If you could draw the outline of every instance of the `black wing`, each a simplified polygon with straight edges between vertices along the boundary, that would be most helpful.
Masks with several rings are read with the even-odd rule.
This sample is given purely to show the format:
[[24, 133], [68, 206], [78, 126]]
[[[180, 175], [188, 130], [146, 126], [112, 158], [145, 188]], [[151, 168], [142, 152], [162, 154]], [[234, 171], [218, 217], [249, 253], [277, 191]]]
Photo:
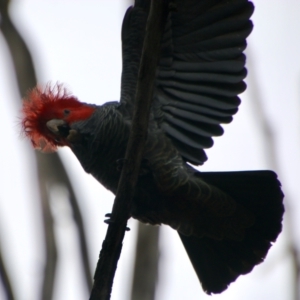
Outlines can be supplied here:
[[[237, 95], [243, 92], [247, 86], [243, 81], [246, 76], [244, 51], [246, 47], [246, 39], [252, 29], [252, 23], [249, 19], [253, 12], [254, 8], [252, 3], [246, 0], [181, 0], [177, 0], [169, 14], [162, 42], [161, 57], [158, 68], [153, 103], [153, 115], [158, 125], [170, 138], [184, 159], [194, 164], [201, 164], [207, 159], [203, 149], [211, 147], [213, 143], [212, 136], [218, 136], [224, 134], [220, 123], [230, 123], [233, 115], [237, 112], [240, 100]], [[129, 116], [131, 116], [135, 92], [139, 64], [147, 15], [146, 11], [141, 7], [129, 8], [125, 16], [122, 30], [123, 52], [123, 63], [121, 100], [122, 106], [126, 108]]]

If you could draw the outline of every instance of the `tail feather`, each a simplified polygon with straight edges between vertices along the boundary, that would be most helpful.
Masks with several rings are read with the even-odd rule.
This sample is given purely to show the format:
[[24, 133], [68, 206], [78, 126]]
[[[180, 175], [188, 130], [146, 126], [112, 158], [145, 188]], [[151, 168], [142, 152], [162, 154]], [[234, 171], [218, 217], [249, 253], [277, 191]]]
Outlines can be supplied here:
[[204, 290], [208, 293], [219, 293], [225, 290], [231, 282], [235, 281], [239, 275], [248, 273], [252, 270], [254, 266], [262, 262], [266, 256], [269, 249], [281, 231], [282, 227], [282, 218], [284, 210], [283, 203], [283, 194], [281, 190], [280, 184], [275, 173], [270, 171], [248, 171], [244, 172], [217, 172], [199, 173], [199, 176], [206, 182], [217, 187], [232, 197], [233, 199], [255, 215], [255, 223], [251, 227], [246, 229], [246, 233], [243, 240], [239, 241], [225, 239], [221, 240], [217, 240], [207, 237], [200, 238], [193, 236], [186, 236], [179, 233], [181, 239], [202, 285]]
[[256, 234], [261, 235], [271, 241], [275, 241], [282, 228], [282, 224], [281, 223], [284, 210], [283, 201], [283, 194], [281, 190], [281, 185], [277, 178], [277, 175], [272, 171], [241, 171], [239, 172], [210, 172], [200, 173], [201, 178], [208, 183], [217, 187], [228, 194], [240, 204], [255, 214], [256, 222], [252, 230], [257, 230]]

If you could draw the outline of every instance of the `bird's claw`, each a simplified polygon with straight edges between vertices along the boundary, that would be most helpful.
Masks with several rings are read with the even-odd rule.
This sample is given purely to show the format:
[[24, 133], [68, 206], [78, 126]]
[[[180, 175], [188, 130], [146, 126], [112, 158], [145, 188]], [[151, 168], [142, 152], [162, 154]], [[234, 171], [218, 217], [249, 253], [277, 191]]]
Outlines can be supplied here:
[[111, 219], [112, 213], [109, 213], [105, 214], [105, 217], [109, 219], [104, 220], [104, 223], [108, 224], [108, 225], [113, 223], [115, 222]]
[[[104, 215], [106, 216], [104, 217], [108, 217], [108, 219], [104, 220], [104, 224], [105, 223], [109, 225], [115, 222], [111, 219], [112, 213], [108, 213]], [[130, 228], [128, 227], [127, 226], [125, 230], [127, 231], [130, 231]]]
[[109, 225], [115, 222], [110, 219], [106, 219], [105, 221], [104, 219], [104, 223], [108, 224]]

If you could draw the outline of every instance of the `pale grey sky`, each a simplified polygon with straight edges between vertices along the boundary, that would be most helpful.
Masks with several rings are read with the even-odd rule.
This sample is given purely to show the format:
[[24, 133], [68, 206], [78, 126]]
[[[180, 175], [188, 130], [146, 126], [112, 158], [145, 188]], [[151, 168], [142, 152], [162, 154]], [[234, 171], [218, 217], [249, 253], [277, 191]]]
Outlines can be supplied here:
[[[118, 100], [120, 91], [121, 58], [120, 29], [126, 7], [122, 0], [93, 1], [67, 0], [14, 0], [11, 7], [11, 14], [17, 26], [27, 41], [34, 55], [36, 66], [41, 83], [62, 81], [81, 101], [99, 104], [111, 100]], [[268, 117], [275, 130], [279, 175], [284, 191], [292, 202], [292, 214], [300, 221], [300, 206], [297, 200], [300, 190], [298, 182], [300, 133], [300, 117], [299, 85], [300, 73], [300, 2], [295, 0], [281, 1], [255, 0], [256, 9], [253, 17], [254, 31], [249, 39], [249, 54], [252, 68], [248, 68], [258, 85]], [[0, 193], [0, 241], [9, 270], [14, 281], [18, 299], [27, 300], [37, 300], [37, 289], [40, 283], [43, 265], [40, 223], [38, 213], [34, 179], [35, 171], [29, 141], [19, 138], [17, 101], [19, 97], [11, 70], [11, 64], [2, 36], [0, 36], [0, 124], [3, 140], [0, 150], [0, 172], [2, 187]], [[248, 91], [242, 95], [242, 104], [232, 123], [225, 127], [225, 134], [216, 140], [213, 148], [208, 151], [209, 159], [201, 170], [241, 170], [270, 168], [262, 143], [262, 136], [257, 121], [257, 113], [252, 101], [254, 82], [248, 79]], [[285, 252], [285, 238], [282, 234], [264, 262], [250, 274], [242, 276], [223, 293], [212, 297], [222, 300], [270, 299], [275, 300], [290, 299], [290, 269], [289, 260]], [[163, 228], [161, 243], [162, 262], [157, 300], [212, 299], [203, 293], [201, 287], [175, 231], [169, 228]], [[111, 194], [103, 188], [90, 176], [85, 173], [69, 149], [60, 149], [60, 153], [64, 159], [78, 193], [86, 223], [93, 269], [107, 228], [103, 222], [105, 213], [110, 212], [113, 198]], [[67, 202], [62, 196], [55, 198], [53, 208], [60, 254], [55, 300], [86, 299], [82, 286], [79, 266], [75, 264], [78, 251], [75, 246], [76, 238]], [[131, 230], [126, 236], [113, 290], [113, 300], [129, 299], [131, 271], [135, 242], [135, 221], [130, 221]], [[300, 235], [297, 231], [300, 225], [296, 220], [294, 226], [299, 241]]]

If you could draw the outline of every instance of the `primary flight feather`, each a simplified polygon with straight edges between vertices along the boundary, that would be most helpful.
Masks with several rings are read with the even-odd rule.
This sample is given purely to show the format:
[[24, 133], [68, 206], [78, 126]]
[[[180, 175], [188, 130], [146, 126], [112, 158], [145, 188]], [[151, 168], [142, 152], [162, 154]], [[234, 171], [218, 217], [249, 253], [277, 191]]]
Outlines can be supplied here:
[[[250, 18], [253, 12], [253, 4], [246, 0], [179, 0], [173, 2], [164, 31], [161, 49], [161, 56], [157, 68], [152, 107], [143, 162], [131, 210], [131, 216], [143, 222], [155, 225], [166, 224], [177, 230], [205, 292], [209, 293], [221, 293], [240, 275], [248, 273], [265, 258], [269, 249], [281, 231], [283, 211], [283, 194], [275, 173], [271, 171], [212, 172], [199, 172], [190, 165], [202, 165], [207, 159], [204, 149], [213, 146], [212, 137], [223, 135], [222, 123], [230, 123], [240, 104], [238, 95], [247, 88], [243, 80], [246, 76], [245, 57], [246, 39], [253, 27]], [[51, 152], [58, 146], [68, 146], [75, 154], [86, 172], [91, 174], [108, 189], [116, 194], [120, 173], [118, 161], [124, 157], [130, 130], [140, 60], [147, 17], [147, 0], [127, 9], [122, 28], [122, 42], [123, 64], [120, 102], [109, 102], [99, 106], [83, 103], [65, 91], [62, 86], [42, 88], [38, 87], [29, 92], [24, 101], [22, 125], [25, 133], [32, 141], [34, 147]]]

